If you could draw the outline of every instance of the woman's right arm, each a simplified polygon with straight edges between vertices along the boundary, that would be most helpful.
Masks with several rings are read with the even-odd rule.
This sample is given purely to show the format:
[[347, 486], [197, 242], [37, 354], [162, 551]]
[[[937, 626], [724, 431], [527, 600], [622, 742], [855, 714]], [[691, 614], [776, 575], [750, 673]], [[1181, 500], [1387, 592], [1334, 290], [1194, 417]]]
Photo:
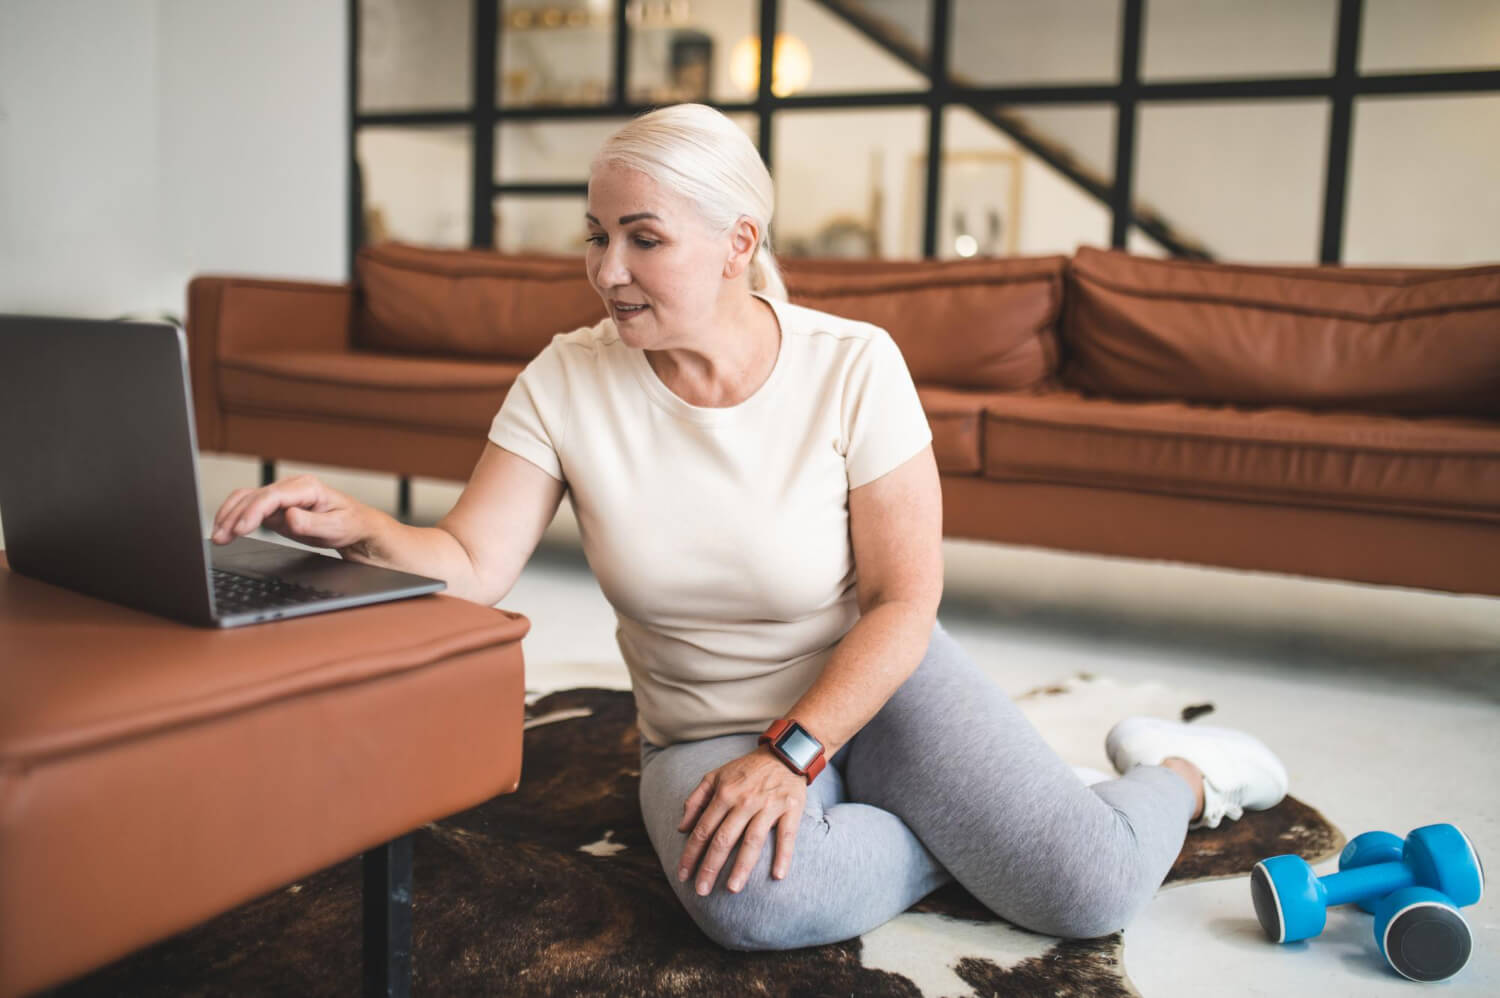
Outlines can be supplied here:
[[212, 540], [224, 544], [263, 525], [300, 543], [337, 549], [346, 559], [443, 579], [451, 595], [492, 606], [508, 594], [556, 512], [566, 485], [520, 457], [488, 441], [470, 480], [453, 509], [434, 527], [413, 527], [330, 488], [311, 476], [293, 477], [256, 490], [238, 490], [226, 499], [215, 517]]

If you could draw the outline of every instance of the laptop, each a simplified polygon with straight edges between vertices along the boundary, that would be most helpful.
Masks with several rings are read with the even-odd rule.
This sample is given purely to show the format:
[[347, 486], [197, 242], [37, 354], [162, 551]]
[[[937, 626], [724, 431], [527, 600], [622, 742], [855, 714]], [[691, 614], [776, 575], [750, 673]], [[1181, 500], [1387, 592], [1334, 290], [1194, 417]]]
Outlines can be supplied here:
[[0, 516], [9, 568], [20, 574], [143, 611], [201, 626], [233, 627], [433, 593], [446, 587], [441, 580], [365, 565], [297, 547], [244, 537], [220, 547], [204, 536], [185, 335], [167, 323], [0, 315]]

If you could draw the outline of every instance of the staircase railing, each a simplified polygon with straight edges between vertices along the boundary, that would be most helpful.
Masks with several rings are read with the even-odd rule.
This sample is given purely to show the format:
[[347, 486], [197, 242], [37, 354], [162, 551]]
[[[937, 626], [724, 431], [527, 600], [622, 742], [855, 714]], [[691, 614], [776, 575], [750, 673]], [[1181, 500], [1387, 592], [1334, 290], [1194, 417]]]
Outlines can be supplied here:
[[[961, 101], [963, 105], [1024, 149], [1105, 205], [1112, 204], [1112, 182], [1078, 159], [1068, 147], [1041, 133], [1020, 114], [979, 103]], [[900, 28], [866, 7], [858, 0], [811, 0], [917, 73], [927, 74], [930, 65], [929, 53]], [[1181, 233], [1151, 206], [1138, 202], [1131, 205], [1131, 221], [1175, 256], [1199, 259], [1213, 259], [1212, 254], [1200, 241]], [[975, 82], [950, 71], [949, 82], [960, 87], [972, 87]]]

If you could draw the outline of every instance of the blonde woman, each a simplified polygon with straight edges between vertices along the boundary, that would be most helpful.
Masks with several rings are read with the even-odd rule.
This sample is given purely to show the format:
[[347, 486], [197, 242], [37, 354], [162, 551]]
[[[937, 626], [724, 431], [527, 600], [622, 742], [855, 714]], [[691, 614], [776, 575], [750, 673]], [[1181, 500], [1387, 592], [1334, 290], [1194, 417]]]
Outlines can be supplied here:
[[1285, 769], [1260, 741], [1238, 732], [1133, 718], [1111, 732], [1107, 748], [1122, 778], [1086, 787], [936, 622], [942, 580], [940, 487], [927, 423], [902, 356], [884, 329], [789, 304], [769, 243], [773, 184], [750, 141], [719, 112], [686, 104], [640, 116], [607, 141], [590, 167], [586, 274], [609, 310], [600, 324], [557, 336], [518, 378], [493, 423], [488, 443], [460, 500], [435, 528], [406, 526], [305, 476], [230, 495], [216, 517], [214, 539], [222, 544], [263, 524], [301, 542], [340, 549], [344, 557], [447, 579], [451, 592], [490, 605], [507, 595], [567, 491], [591, 568], [618, 615], [618, 644], [631, 674], [642, 740], [641, 809], [650, 838], [681, 904], [709, 937], [732, 949], [782, 949], [839, 941], [870, 931], [953, 877], [999, 916], [1041, 933], [1084, 938], [1119, 930], [1159, 887], [1193, 822], [1211, 825], [1278, 802], [1286, 791]]

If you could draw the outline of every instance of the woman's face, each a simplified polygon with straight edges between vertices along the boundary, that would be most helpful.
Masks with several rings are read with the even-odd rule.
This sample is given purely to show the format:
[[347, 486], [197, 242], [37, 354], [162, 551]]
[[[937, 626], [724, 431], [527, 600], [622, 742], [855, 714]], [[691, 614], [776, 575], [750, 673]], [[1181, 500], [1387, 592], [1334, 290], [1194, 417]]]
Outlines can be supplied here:
[[590, 177], [586, 220], [588, 228], [587, 272], [590, 282], [606, 304], [624, 342], [629, 346], [654, 350], [692, 345], [711, 321], [726, 283], [726, 260], [733, 252], [731, 235], [711, 232], [691, 201], [662, 188], [644, 173], [613, 163], [602, 164]]

